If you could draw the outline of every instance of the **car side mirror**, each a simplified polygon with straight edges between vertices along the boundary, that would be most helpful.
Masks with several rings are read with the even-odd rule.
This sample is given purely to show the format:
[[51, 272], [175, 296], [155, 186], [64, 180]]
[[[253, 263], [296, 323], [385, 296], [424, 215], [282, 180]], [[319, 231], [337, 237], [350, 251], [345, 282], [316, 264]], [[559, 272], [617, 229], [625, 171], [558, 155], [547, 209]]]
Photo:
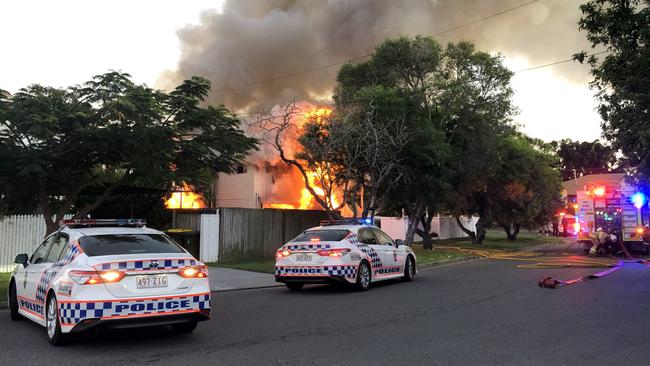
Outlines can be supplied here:
[[395, 245], [396, 247], [400, 247], [400, 246], [404, 245], [404, 241], [400, 239], [396, 239], [395, 241]]
[[23, 253], [24, 254], [18, 254], [15, 258], [14, 262], [17, 264], [20, 264], [24, 266], [22, 267], [27, 267], [28, 257], [28, 255]]

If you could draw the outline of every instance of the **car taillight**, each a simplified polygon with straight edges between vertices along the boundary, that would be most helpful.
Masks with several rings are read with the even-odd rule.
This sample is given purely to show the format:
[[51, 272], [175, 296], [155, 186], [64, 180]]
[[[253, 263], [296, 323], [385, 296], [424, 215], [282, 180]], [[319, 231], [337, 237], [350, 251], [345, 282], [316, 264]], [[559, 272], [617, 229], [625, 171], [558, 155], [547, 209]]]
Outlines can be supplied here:
[[193, 266], [191, 267], [185, 267], [183, 268], [178, 272], [180, 276], [184, 277], [185, 278], [207, 278], [208, 276], [208, 271], [207, 266]]
[[291, 255], [291, 251], [285, 249], [281, 249], [277, 251], [276, 256], [278, 258], [282, 258], [287, 257]]
[[350, 252], [351, 250], [348, 248], [341, 248], [337, 249], [322, 249], [317, 251], [318, 256], [335, 257], [341, 257]]
[[68, 273], [68, 275], [75, 283], [83, 285], [89, 285], [103, 283], [113, 283], [121, 281], [126, 275], [124, 272], [111, 270], [109, 271], [85, 271], [73, 270]]

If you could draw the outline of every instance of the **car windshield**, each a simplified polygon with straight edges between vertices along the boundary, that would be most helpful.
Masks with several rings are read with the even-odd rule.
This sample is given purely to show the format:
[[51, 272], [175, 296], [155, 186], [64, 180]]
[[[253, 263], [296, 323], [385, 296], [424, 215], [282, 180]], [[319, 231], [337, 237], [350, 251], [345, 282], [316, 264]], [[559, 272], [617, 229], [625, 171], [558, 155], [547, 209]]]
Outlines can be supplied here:
[[346, 237], [350, 232], [349, 230], [310, 230], [304, 232], [292, 240], [292, 242], [317, 241], [339, 241]]
[[177, 244], [163, 234], [112, 234], [108, 235], [85, 236], [80, 238], [79, 242], [85, 254], [89, 256], [119, 255], [128, 254], [170, 253], [184, 253], [183, 249]]

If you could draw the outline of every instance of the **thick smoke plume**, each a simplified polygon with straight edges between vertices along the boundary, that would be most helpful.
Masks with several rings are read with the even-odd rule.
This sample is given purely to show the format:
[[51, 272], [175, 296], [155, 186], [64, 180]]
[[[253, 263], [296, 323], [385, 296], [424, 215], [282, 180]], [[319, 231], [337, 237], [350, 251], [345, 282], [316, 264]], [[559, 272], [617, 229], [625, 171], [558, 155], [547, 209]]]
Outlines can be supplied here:
[[[328, 103], [338, 67], [333, 67], [278, 80], [244, 87], [239, 86], [333, 63], [370, 53], [377, 44], [387, 38], [402, 35], [433, 34], [524, 3], [524, 0], [479, 1], [471, 0], [352, 0], [237, 0], [226, 1], [221, 12], [212, 10], [202, 13], [199, 24], [189, 25], [177, 32], [181, 41], [182, 53], [177, 69], [166, 73], [159, 80], [159, 87], [169, 87], [192, 75], [200, 75], [212, 81], [214, 91], [208, 102], [221, 103], [234, 110], [266, 109], [293, 99], [318, 103]], [[568, 58], [574, 53], [588, 47], [584, 35], [577, 31], [580, 0], [541, 0], [533, 4], [470, 26], [441, 35], [436, 38], [443, 44], [450, 41], [473, 40], [480, 49], [502, 53], [508, 57], [526, 57], [536, 65]], [[567, 74], [563, 76], [575, 81], [584, 81], [587, 76], [586, 71], [579, 74]]]
[[[199, 24], [189, 25], [178, 31], [182, 53], [176, 69], [162, 74], [157, 87], [169, 88], [194, 75], [206, 77], [212, 82], [213, 91], [207, 102], [223, 105], [249, 119], [254, 119], [255, 112], [267, 113], [273, 108], [297, 100], [302, 106], [329, 104], [339, 65], [306, 73], [300, 71], [314, 69], [371, 53], [376, 45], [388, 38], [404, 35], [431, 35], [522, 4], [527, 0], [354, 0], [227, 0], [220, 11], [205, 11], [201, 15]], [[479, 49], [510, 57], [525, 58], [535, 65], [566, 59], [578, 51], [589, 48], [584, 35], [578, 32], [579, 0], [540, 0], [535, 3], [473, 25], [437, 36], [437, 40], [443, 44], [465, 40], [474, 41]], [[277, 184], [267, 202], [297, 204], [304, 183], [296, 168], [289, 167], [280, 161], [276, 151], [269, 144], [262, 144], [259, 151], [249, 156], [249, 161], [259, 169], [271, 171]], [[586, 69], [578, 74], [561, 74], [573, 82], [584, 82], [588, 76]], [[297, 141], [286, 141], [289, 153], [293, 155]], [[288, 79], [277, 77], [297, 73]], [[554, 72], [561, 73], [564, 68], [557, 68]], [[258, 82], [278, 78], [268, 82]]]

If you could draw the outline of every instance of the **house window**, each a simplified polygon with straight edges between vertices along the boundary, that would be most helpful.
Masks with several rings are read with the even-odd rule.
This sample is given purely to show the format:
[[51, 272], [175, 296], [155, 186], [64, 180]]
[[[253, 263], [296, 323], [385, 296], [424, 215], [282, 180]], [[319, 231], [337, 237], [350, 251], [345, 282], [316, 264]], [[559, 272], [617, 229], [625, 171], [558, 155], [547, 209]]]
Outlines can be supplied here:
[[236, 174], [243, 174], [247, 173], [247, 167], [243, 165], [238, 165], [236, 169]]

